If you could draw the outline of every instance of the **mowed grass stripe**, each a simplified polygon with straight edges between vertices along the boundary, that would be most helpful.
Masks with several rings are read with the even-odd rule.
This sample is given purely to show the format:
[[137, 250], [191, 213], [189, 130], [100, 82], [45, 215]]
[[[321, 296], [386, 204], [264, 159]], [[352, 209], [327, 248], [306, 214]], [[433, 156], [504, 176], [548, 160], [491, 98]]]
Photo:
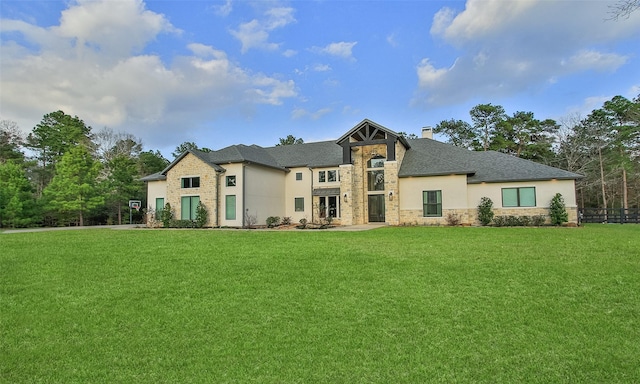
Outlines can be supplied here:
[[593, 225], [582, 228], [384, 228], [363, 232], [290, 231], [146, 230], [119, 231], [107, 230], [65, 231], [0, 235], [0, 379], [4, 382], [400, 382], [640, 382], [640, 226]]

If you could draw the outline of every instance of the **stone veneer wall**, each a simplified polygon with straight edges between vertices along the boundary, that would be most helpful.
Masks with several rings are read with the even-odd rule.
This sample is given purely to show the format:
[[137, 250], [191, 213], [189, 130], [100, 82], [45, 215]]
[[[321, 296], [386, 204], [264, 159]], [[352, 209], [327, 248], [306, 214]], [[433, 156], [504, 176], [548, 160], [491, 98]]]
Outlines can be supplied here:
[[[352, 150], [352, 158], [353, 164], [345, 164], [340, 166], [341, 188], [341, 224], [346, 225], [364, 224], [368, 222], [368, 197], [369, 193], [367, 182], [367, 162], [372, 158], [374, 153], [386, 156], [387, 151], [385, 143], [375, 145], [355, 147]], [[401, 142], [396, 143], [396, 161], [387, 161], [384, 166], [385, 178], [385, 220], [388, 224], [395, 225], [400, 224], [400, 219], [399, 201], [400, 195], [398, 177], [399, 168], [406, 151]], [[393, 199], [389, 198], [389, 191], [393, 191]], [[345, 192], [347, 196], [347, 202], [343, 202]]]
[[[480, 225], [477, 214], [477, 208], [471, 208], [467, 209], [459, 209], [443, 210], [443, 217], [423, 217], [423, 210], [401, 210], [399, 224], [402, 225], [447, 225], [447, 215], [451, 213], [459, 216], [461, 224], [466, 225]], [[535, 207], [537, 208], [493, 208], [494, 216], [531, 216], [542, 215], [546, 216], [546, 223], [550, 224], [549, 208]], [[577, 223], [577, 208], [567, 208], [568, 218], [568, 223]]]
[[[218, 214], [217, 193], [218, 184], [217, 175], [215, 170], [194, 155], [189, 153], [180, 161], [171, 168], [167, 173], [167, 188], [165, 204], [169, 202], [173, 210], [175, 219], [180, 219], [181, 215], [181, 196], [199, 196], [201, 202], [208, 211], [208, 218], [206, 226], [216, 226]], [[181, 188], [181, 179], [184, 177], [196, 177], [200, 177], [200, 188]]]
[[[341, 223], [344, 225], [352, 225], [354, 222], [355, 209], [354, 200], [353, 176], [354, 170], [354, 166], [351, 164], [340, 165], [340, 180], [341, 202]], [[346, 193], [347, 198], [346, 202], [344, 197]]]

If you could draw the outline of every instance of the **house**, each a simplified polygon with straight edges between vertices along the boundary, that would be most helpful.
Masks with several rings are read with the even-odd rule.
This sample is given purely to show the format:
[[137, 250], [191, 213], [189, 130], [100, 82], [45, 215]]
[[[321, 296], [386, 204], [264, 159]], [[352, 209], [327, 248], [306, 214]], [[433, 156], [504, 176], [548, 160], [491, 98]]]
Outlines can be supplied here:
[[430, 130], [423, 130], [423, 138], [407, 139], [395, 132], [370, 120], [365, 119], [336, 140], [265, 148], [255, 145], [234, 145], [212, 152], [193, 150], [183, 153], [161, 172], [144, 178], [148, 185], [148, 212], [158, 212], [169, 202], [177, 219], [194, 219], [199, 201], [208, 211], [208, 226], [243, 227], [251, 222], [263, 225], [269, 216], [290, 217], [295, 224], [302, 218], [314, 223], [331, 216], [336, 224], [347, 225], [370, 223], [437, 225], [446, 223], [448, 214], [457, 214], [463, 224], [477, 225], [477, 207], [482, 197], [489, 197], [493, 202], [495, 215], [548, 215], [550, 202], [555, 193], [562, 193], [571, 222], [578, 222], [574, 182], [581, 175], [496, 152], [475, 152], [432, 140]]

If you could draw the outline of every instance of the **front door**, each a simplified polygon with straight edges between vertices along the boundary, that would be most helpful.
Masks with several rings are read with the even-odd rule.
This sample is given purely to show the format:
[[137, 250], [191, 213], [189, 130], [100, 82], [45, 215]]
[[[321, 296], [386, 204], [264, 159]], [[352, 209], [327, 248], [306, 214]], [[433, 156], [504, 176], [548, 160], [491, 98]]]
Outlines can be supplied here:
[[385, 203], [383, 194], [378, 194], [374, 195], [368, 195], [368, 210], [369, 222], [385, 222]]

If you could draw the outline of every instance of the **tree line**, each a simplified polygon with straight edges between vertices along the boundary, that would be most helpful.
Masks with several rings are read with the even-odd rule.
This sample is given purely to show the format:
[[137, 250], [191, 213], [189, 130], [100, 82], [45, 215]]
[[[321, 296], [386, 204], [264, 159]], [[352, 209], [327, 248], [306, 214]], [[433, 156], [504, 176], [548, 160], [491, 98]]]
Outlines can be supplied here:
[[540, 120], [535, 117], [533, 112], [517, 111], [509, 116], [501, 105], [481, 104], [470, 109], [470, 122], [454, 119], [442, 121], [435, 127], [434, 132], [446, 136], [450, 144], [471, 150], [482, 151], [492, 150], [567, 170], [585, 176], [576, 182], [577, 202], [580, 207], [605, 208], [638, 208], [640, 204], [640, 95], [633, 100], [620, 96], [615, 96], [585, 117], [577, 116], [566, 117], [560, 122], [550, 119]]
[[[130, 133], [116, 132], [106, 127], [94, 133], [79, 117], [57, 111], [46, 114], [25, 138], [16, 123], [8, 120], [0, 120], [0, 227], [59, 226], [72, 225], [121, 224], [129, 220], [129, 199], [142, 200], [142, 207], [146, 206], [146, 188], [140, 178], [163, 170], [170, 162], [157, 150], [144, 151], [142, 141]], [[617, 95], [585, 117], [573, 116], [558, 122], [550, 119], [538, 120], [532, 112], [517, 111], [509, 116], [500, 105], [480, 104], [470, 110], [470, 122], [454, 119], [441, 121], [433, 131], [442, 135], [453, 145], [476, 151], [492, 150], [568, 170], [583, 175], [576, 183], [578, 204], [582, 207], [621, 208], [638, 208], [640, 204], [640, 95], [633, 100]], [[174, 158], [189, 149], [211, 150], [205, 147], [199, 148], [194, 142], [185, 142], [175, 147]], [[302, 139], [290, 135], [280, 139], [279, 146], [303, 143]], [[134, 222], [143, 222], [143, 212], [133, 211]]]
[[[170, 162], [158, 151], [143, 151], [143, 143], [130, 133], [115, 132], [107, 127], [94, 133], [79, 117], [67, 115], [62, 111], [56, 111], [45, 115], [26, 137], [22, 135], [17, 123], [7, 120], [0, 121], [0, 227], [58, 226], [71, 225], [120, 224], [129, 220], [129, 199], [145, 200], [146, 189], [141, 177], [163, 170]], [[142, 221], [142, 212], [134, 211], [133, 216], [138, 222]]]

